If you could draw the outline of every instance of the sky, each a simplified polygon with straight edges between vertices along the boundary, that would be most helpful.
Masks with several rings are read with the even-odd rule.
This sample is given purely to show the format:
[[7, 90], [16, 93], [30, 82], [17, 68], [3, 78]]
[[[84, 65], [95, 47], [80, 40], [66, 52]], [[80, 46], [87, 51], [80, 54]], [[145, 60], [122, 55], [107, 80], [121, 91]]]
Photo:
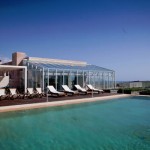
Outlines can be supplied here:
[[0, 0], [0, 58], [6, 60], [10, 60], [13, 52], [23, 52], [27, 54], [27, 56], [73, 60], [85, 61], [89, 63], [110, 69], [115, 70], [116, 74], [116, 81], [123, 81], [150, 80], [150, 5], [150, 0]]

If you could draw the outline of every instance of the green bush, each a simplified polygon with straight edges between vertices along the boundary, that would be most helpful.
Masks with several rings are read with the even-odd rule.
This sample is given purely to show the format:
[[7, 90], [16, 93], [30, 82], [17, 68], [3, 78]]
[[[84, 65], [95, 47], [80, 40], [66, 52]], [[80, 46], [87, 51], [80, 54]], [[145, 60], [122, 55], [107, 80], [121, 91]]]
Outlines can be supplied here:
[[144, 89], [139, 87], [135, 87], [133, 88], [128, 88], [132, 90], [130, 91], [140, 91]]
[[104, 92], [106, 93], [110, 93], [110, 90], [109, 89], [105, 89]]
[[131, 91], [133, 91], [129, 88], [125, 88], [127, 89], [118, 89], [118, 93], [131, 94]]
[[145, 90], [138, 93], [141, 95], [150, 95], [150, 90]]
[[133, 90], [129, 89], [124, 89], [124, 94], [131, 94], [131, 91]]
[[[118, 90], [118, 93], [131, 94], [131, 92], [136, 91], [141, 91], [145, 89], [141, 88], [123, 88], [125, 89], [121, 88]], [[149, 89], [149, 91], [150, 91], [150, 90]]]
[[118, 92], [116, 93], [123, 93], [123, 90], [122, 89], [118, 89]]

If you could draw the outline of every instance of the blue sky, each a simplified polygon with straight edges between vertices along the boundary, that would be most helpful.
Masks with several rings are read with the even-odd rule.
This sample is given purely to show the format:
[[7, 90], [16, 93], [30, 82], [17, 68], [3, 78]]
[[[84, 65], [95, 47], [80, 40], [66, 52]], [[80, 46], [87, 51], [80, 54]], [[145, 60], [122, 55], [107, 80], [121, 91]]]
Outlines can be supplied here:
[[64, 59], [79, 60], [87, 61], [89, 64], [93, 64], [112, 69], [116, 71], [116, 80], [150, 80], [150, 12], [150, 0], [73, 0], [6, 0], [4, 1], [0, 0], [0, 57], [11, 59], [11, 54], [17, 51], [24, 52], [29, 56]]

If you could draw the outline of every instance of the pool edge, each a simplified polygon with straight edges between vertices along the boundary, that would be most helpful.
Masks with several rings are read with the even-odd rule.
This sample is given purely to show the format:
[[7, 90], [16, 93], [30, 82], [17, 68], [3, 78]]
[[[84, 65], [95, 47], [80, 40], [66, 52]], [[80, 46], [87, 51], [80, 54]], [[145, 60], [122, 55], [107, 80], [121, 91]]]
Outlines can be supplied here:
[[37, 103], [29, 104], [18, 105], [8, 106], [4, 106], [0, 107], [0, 113], [14, 111], [25, 110], [30, 109], [34, 109], [48, 107], [60, 106], [65, 105], [77, 104], [82, 103], [93, 102], [97, 101], [110, 100], [116, 98], [130, 97], [133, 95], [123, 94], [121, 95], [116, 95], [106, 96], [100, 97], [96, 97], [81, 99], [77, 99], [73, 101], [71, 100], [58, 101], [50, 102]]

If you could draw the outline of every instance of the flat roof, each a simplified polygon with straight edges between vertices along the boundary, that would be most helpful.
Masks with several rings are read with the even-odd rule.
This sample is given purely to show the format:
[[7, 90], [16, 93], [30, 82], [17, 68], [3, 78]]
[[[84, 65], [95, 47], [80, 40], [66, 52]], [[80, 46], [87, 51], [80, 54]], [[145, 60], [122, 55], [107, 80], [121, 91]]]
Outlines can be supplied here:
[[44, 58], [32, 57], [28, 57], [29, 62], [30, 61], [32, 61], [37, 62], [35, 61], [40, 62], [42, 62], [56, 64], [70, 65], [75, 66], [73, 65], [83, 66], [87, 65], [87, 62], [81, 61], [68, 60], [56, 59]]
[[35, 61], [27, 60], [24, 59], [24, 61], [29, 68], [30, 65], [35, 67], [36, 68], [40, 69], [42, 68], [56, 70], [56, 69], [61, 70], [70, 70], [74, 71], [72, 70], [78, 71], [76, 70], [81, 71], [92, 71], [107, 72], [115, 72], [112, 70], [108, 69], [94, 65], [90, 65], [88, 64], [84, 65], [80, 65], [62, 64], [58, 63], [57, 65], [57, 63], [45, 62], [38, 60]]
[[28, 67], [24, 66], [20, 66], [8, 65], [0, 65], [0, 71], [9, 71], [22, 69], [26, 69]]

